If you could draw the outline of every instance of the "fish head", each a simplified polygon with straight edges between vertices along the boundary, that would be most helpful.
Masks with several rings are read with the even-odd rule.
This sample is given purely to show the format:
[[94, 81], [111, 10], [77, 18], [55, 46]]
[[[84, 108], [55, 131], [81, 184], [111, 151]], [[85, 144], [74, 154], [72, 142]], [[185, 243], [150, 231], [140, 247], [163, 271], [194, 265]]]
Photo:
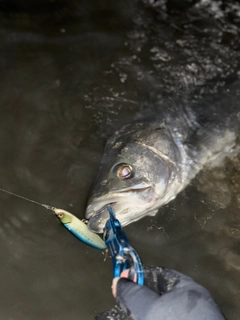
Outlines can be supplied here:
[[[90, 219], [88, 224], [89, 228], [96, 232], [102, 232], [109, 217], [106, 207], [110, 203], [115, 213], [116, 217], [120, 222], [124, 226], [147, 215], [151, 215], [154, 210], [156, 214], [156, 203], [168, 193], [168, 185], [172, 176], [173, 168], [172, 163], [167, 160], [168, 156], [169, 140], [164, 129], [160, 127], [147, 127], [138, 123], [134, 127], [126, 126], [120, 131], [115, 133], [113, 137], [108, 140], [96, 180], [93, 185], [88, 202], [86, 212], [86, 218]], [[160, 147], [163, 151], [158, 151]]]

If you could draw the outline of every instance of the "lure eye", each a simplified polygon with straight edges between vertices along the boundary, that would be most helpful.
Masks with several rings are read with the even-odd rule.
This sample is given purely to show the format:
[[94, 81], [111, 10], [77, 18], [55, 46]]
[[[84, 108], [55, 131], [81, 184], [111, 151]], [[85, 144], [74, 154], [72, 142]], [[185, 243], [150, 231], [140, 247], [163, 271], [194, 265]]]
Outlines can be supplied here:
[[60, 220], [61, 219], [64, 217], [64, 213], [60, 212], [60, 214], [59, 212], [57, 216]]
[[134, 174], [133, 173], [133, 169], [129, 164], [121, 163], [123, 164], [119, 164], [114, 167], [114, 171], [118, 178], [121, 179], [127, 179], [132, 178]]

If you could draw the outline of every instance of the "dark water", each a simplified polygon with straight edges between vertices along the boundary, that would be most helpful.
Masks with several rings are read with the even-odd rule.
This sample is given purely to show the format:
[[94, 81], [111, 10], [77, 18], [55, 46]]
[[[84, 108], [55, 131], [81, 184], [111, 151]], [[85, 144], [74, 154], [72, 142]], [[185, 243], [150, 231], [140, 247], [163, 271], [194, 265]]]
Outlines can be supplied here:
[[[139, 1], [85, 1], [3, 1], [0, 5], [0, 143], [1, 155], [0, 159], [1, 187], [41, 202], [68, 210], [83, 219], [88, 191], [95, 177], [106, 140], [120, 126], [134, 119], [137, 113], [153, 105], [155, 101], [177, 101], [179, 97], [186, 97], [191, 101], [201, 100], [206, 95], [215, 96], [229, 84], [239, 79], [239, 52], [240, 5], [235, 1], [148, 1]], [[0, 272], [0, 306], [1, 318], [10, 320], [67, 319], [93, 319], [95, 315], [111, 307], [114, 302], [110, 291], [112, 272], [110, 258], [105, 262], [102, 254], [78, 241], [64, 229], [51, 213], [42, 208], [1, 193], [0, 198], [0, 251], [1, 255]], [[228, 160], [223, 168], [200, 174], [191, 185], [172, 202], [161, 209], [156, 217], [148, 217], [125, 228], [127, 235], [146, 265], [163, 265], [185, 273], [209, 289], [229, 320], [240, 319], [240, 244], [239, 185], [240, 169], [239, 160]]]

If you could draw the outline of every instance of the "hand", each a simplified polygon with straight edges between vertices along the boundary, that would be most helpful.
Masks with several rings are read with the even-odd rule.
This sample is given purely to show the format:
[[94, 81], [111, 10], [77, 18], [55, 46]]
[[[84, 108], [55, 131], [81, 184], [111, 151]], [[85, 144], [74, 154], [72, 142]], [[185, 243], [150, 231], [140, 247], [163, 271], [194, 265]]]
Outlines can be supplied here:
[[[121, 278], [117, 278], [113, 280], [112, 290], [117, 302], [120, 307], [116, 307], [106, 314], [114, 319], [155, 320], [223, 320], [224, 318], [209, 292], [190, 278], [176, 271], [169, 269], [157, 267], [144, 267], [144, 286], [140, 286], [133, 282], [123, 277], [127, 277], [126, 272], [121, 275]], [[108, 319], [103, 317], [95, 319]]]

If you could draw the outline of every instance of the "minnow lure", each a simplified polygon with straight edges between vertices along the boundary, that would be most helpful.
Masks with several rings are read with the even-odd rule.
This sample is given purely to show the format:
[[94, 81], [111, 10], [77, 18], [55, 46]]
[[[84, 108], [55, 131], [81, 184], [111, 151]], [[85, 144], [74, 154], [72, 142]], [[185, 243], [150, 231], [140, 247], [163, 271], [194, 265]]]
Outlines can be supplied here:
[[101, 238], [101, 237], [91, 231], [86, 224], [86, 223], [79, 219], [75, 216], [69, 212], [65, 210], [57, 208], [44, 204], [38, 202], [24, 197], [6, 190], [0, 188], [0, 192], [1, 191], [14, 196], [25, 200], [41, 206], [55, 213], [55, 214], [64, 226], [67, 229], [76, 237], [83, 242], [93, 247], [101, 250], [105, 250], [107, 248], [104, 241]]

